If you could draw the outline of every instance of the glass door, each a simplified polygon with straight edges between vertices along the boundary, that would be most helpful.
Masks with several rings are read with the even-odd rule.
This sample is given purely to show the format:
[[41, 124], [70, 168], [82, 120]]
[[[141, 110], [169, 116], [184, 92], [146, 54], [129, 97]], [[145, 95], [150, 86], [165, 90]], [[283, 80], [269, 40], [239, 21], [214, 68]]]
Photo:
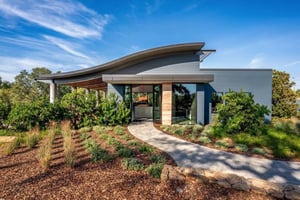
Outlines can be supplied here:
[[161, 85], [153, 85], [153, 120], [158, 121], [162, 120], [161, 119]]

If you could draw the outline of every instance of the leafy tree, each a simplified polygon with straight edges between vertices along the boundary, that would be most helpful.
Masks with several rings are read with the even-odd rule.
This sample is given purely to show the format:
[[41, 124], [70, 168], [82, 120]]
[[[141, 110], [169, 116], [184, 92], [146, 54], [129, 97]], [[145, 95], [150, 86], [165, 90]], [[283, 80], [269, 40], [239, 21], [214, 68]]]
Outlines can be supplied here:
[[266, 106], [260, 105], [254, 102], [253, 95], [246, 93], [242, 91], [238, 92], [231, 91], [225, 94], [222, 98], [226, 103], [217, 105], [218, 115], [218, 125], [222, 128], [228, 133], [235, 133], [244, 132], [248, 133], [257, 134], [263, 127], [264, 119], [264, 115], [269, 114], [269, 110]]
[[44, 98], [49, 96], [49, 85], [45, 83], [35, 81], [35, 78], [42, 74], [49, 74], [52, 72], [46, 68], [42, 67], [40, 68], [36, 67], [38, 68], [33, 68], [31, 73], [27, 72], [26, 70], [22, 70], [19, 75], [15, 76], [15, 81], [12, 85], [12, 96], [13, 102], [30, 102], [34, 101], [39, 98]]
[[1, 129], [4, 125], [9, 113], [11, 109], [11, 103], [9, 94], [9, 90], [7, 89], [0, 89], [0, 127]]
[[7, 81], [3, 81], [1, 76], [0, 79], [0, 89], [7, 89], [11, 88], [11, 83]]
[[273, 70], [272, 85], [272, 115], [273, 117], [286, 118], [290, 118], [291, 116], [295, 116], [297, 112], [296, 95], [294, 91], [293, 92], [292, 87], [295, 83], [294, 82], [290, 82], [290, 76], [288, 73], [276, 70]]
[[295, 91], [297, 92], [296, 93], [297, 97], [299, 97], [300, 99], [300, 89], [299, 89]]

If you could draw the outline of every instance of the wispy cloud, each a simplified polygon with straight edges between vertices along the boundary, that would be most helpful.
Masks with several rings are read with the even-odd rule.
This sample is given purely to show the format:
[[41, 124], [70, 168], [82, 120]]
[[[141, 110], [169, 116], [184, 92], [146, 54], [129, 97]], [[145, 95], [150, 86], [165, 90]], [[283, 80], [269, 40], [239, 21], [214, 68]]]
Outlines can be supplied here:
[[72, 55], [77, 56], [82, 58], [87, 59], [89, 60], [90, 58], [86, 55], [78, 51], [77, 51], [71, 47], [71, 44], [61, 39], [55, 37], [44, 35], [43, 37], [57, 46], [67, 52], [71, 54]]
[[96, 37], [101, 38], [103, 33], [104, 27], [110, 20], [110, 15], [101, 15], [79, 3], [71, 0], [58, 1], [38, 0], [40, 1], [32, 0], [21, 1], [17, 0], [0, 0], [0, 10], [8, 16], [18, 17], [29, 22], [36, 24], [43, 27], [60, 33], [72, 37], [77, 38], [81, 38]]
[[146, 8], [146, 12], [149, 16], [150, 15], [158, 10], [159, 10], [159, 9], [161, 6], [162, 2], [159, 0], [154, 0], [154, 1], [150, 3], [148, 2], [145, 3]]
[[261, 55], [257, 55], [259, 56], [256, 56], [252, 59], [251, 60], [249, 64], [249, 67], [258, 67], [263, 65], [264, 63], [264, 59], [265, 61], [264, 57], [261, 56]]
[[298, 65], [300, 65], [300, 59], [299, 61], [295, 61], [284, 65], [284, 67], [288, 67]]

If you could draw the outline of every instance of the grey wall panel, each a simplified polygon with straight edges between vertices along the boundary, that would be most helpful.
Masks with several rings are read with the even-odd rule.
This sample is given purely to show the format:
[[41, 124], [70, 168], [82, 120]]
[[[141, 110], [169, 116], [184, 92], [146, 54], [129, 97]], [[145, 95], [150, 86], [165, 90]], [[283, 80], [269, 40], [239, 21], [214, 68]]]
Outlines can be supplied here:
[[[235, 69], [229, 70], [208, 70], [208, 69], [204, 71], [200, 70], [202, 74], [214, 74], [214, 81], [208, 84], [212, 87], [212, 91], [219, 92], [228, 92], [230, 89], [236, 91], [240, 91], [241, 89], [246, 92], [250, 92], [254, 95], [254, 99], [257, 103], [268, 106], [271, 111], [272, 107], [272, 70], [233, 70]], [[271, 120], [270, 115], [266, 119]]]
[[146, 61], [126, 68], [120, 68], [116, 70], [107, 71], [104, 73], [108, 74], [110, 73], [113, 74], [193, 74], [198, 72], [199, 74], [199, 56], [194, 54], [182, 54], [178, 55], [166, 56], [164, 57]]
[[119, 100], [123, 101], [124, 91], [124, 85], [110, 84], [108, 82], [107, 87], [107, 94], [109, 95], [110, 93], [114, 93], [118, 96]]

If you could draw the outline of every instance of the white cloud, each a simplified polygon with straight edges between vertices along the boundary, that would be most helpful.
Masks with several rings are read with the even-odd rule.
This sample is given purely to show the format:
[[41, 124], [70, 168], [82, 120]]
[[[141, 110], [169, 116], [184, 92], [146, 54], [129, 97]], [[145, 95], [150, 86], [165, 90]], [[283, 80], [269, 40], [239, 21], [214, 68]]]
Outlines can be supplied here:
[[0, 0], [0, 10], [4, 13], [9, 16], [14, 16], [46, 28], [63, 34], [72, 37], [76, 38], [99, 37], [101, 39], [104, 27], [110, 19], [110, 15], [99, 15], [94, 11], [77, 2], [70, 0], [58, 1], [38, 0], [40, 1], [32, 0], [21, 1], [17, 0]]
[[55, 37], [44, 35], [43, 37], [57, 46], [67, 52], [75, 56], [81, 57], [82, 58], [87, 59], [89, 60], [90, 58], [88, 56], [73, 49], [69, 43], [61, 39]]
[[296, 65], [300, 65], [300, 61], [295, 61], [284, 65], [284, 67], [295, 66]]
[[257, 67], [262, 66], [264, 62], [264, 58], [261, 56], [257, 56], [255, 57], [250, 61], [249, 66], [250, 67]]

